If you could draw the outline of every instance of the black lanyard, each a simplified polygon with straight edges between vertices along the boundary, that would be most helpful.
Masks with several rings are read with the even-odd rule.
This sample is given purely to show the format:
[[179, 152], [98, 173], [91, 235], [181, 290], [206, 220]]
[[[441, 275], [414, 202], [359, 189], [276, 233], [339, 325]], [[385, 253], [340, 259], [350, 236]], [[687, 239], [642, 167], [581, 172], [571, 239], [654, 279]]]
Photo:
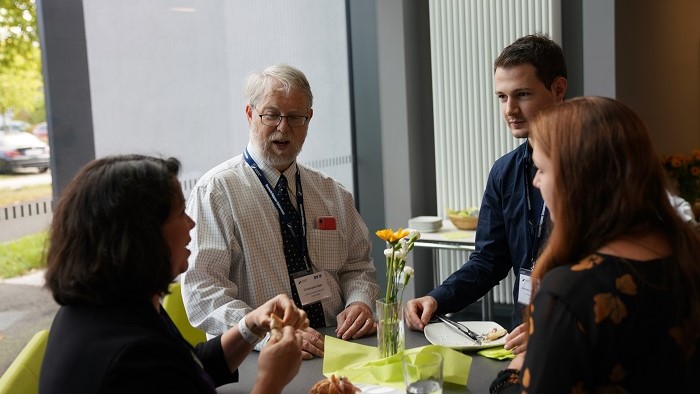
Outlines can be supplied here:
[[296, 234], [291, 223], [291, 215], [297, 214], [297, 212], [285, 212], [274, 190], [265, 176], [248, 152], [247, 147], [243, 154], [245, 160], [252, 169], [259, 179], [278, 212], [281, 223], [287, 226], [293, 236], [295, 243], [301, 253], [308, 270], [309, 266], [307, 256], [306, 229], [305, 211], [304, 211], [302, 187], [298, 165], [295, 178], [296, 182], [296, 197], [298, 208], [298, 214], [300, 219], [302, 232], [300, 236]]
[[[545, 219], [548, 214], [548, 211], [545, 203], [543, 199], [541, 212], [532, 243], [532, 249], [530, 253], [531, 269], [534, 268], [535, 261], [538, 255], [539, 249], [543, 241], [543, 228]], [[529, 164], [531, 163], [528, 146], [524, 147], [526, 148], [524, 163], [524, 169], [525, 189], [527, 204], [527, 216], [528, 230], [530, 230], [530, 217], [532, 210], [532, 205], [530, 193]], [[533, 232], [527, 231], [531, 234]]]

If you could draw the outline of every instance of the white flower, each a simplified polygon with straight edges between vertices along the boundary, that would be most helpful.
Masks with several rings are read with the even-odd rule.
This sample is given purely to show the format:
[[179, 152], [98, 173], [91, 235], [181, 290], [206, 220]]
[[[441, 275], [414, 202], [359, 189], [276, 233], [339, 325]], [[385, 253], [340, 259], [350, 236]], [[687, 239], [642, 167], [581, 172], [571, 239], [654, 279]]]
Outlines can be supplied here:
[[414, 269], [413, 268], [409, 266], [405, 266], [402, 271], [400, 275], [399, 283], [403, 284], [402, 285], [402, 286], [406, 286], [406, 285], [414, 273]]
[[409, 246], [407, 241], [405, 238], [400, 240], [401, 247], [401, 251], [404, 256], [405, 256], [408, 254], [409, 250]]
[[403, 289], [399, 296], [399, 290], [405, 286], [410, 278], [413, 274], [413, 270], [411, 267], [408, 272], [404, 270], [407, 258], [414, 245], [415, 241], [420, 238], [420, 233], [414, 229], [400, 229], [395, 232], [391, 229], [382, 229], [375, 232], [378, 237], [385, 241], [387, 248], [383, 251], [386, 258], [386, 269], [387, 287], [385, 300], [388, 302], [395, 302], [402, 299], [403, 295]]

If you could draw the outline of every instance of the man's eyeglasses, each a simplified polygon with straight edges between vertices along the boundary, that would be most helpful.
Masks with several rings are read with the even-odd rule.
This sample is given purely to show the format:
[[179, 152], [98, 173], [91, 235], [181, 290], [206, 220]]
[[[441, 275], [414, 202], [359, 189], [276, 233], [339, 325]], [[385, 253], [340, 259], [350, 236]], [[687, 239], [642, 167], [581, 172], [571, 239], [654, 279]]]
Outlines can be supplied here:
[[283, 118], [286, 118], [288, 126], [293, 127], [300, 127], [306, 125], [309, 118], [308, 116], [289, 115], [287, 116], [272, 114], [262, 114], [256, 109], [259, 113], [260, 118], [263, 125], [270, 126], [278, 126], [281, 122]]

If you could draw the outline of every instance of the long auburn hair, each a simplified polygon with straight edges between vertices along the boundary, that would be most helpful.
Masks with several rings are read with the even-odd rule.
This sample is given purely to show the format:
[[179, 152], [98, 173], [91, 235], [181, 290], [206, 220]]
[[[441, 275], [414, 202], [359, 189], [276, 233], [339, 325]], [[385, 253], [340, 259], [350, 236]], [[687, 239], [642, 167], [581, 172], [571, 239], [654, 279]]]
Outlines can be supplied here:
[[[623, 235], [629, 236], [654, 231], [664, 235], [671, 247], [672, 255], [667, 266], [671, 273], [673, 294], [676, 305], [689, 305], [693, 339], [697, 337], [700, 326], [700, 236], [689, 224], [684, 222], [669, 202], [667, 182], [663, 168], [653, 147], [647, 128], [637, 114], [626, 105], [613, 99], [600, 97], [579, 97], [542, 110], [531, 124], [531, 136], [534, 147], [551, 160], [554, 179], [551, 213], [555, 220], [546, 246], [536, 263], [533, 277], [541, 279], [546, 273], [556, 267], [576, 262]], [[677, 320], [681, 321], [688, 318], [688, 308], [677, 308]]]

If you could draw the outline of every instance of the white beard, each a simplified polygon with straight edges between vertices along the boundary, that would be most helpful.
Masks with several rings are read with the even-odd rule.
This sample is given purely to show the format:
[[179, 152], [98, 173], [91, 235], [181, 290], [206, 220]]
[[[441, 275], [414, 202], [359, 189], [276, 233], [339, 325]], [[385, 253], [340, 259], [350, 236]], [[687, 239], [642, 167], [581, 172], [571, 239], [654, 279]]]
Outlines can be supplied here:
[[[273, 146], [273, 141], [282, 139], [280, 137], [282, 133], [278, 131], [272, 134], [266, 139], [261, 139], [257, 133], [251, 130], [251, 140], [256, 147], [260, 156], [268, 166], [277, 168], [280, 167], [287, 167], [293, 163], [298, 155], [301, 151], [301, 147], [297, 150], [291, 152], [287, 154], [281, 155], [274, 153]], [[294, 135], [290, 134], [286, 139], [292, 147], [295, 145]]]

